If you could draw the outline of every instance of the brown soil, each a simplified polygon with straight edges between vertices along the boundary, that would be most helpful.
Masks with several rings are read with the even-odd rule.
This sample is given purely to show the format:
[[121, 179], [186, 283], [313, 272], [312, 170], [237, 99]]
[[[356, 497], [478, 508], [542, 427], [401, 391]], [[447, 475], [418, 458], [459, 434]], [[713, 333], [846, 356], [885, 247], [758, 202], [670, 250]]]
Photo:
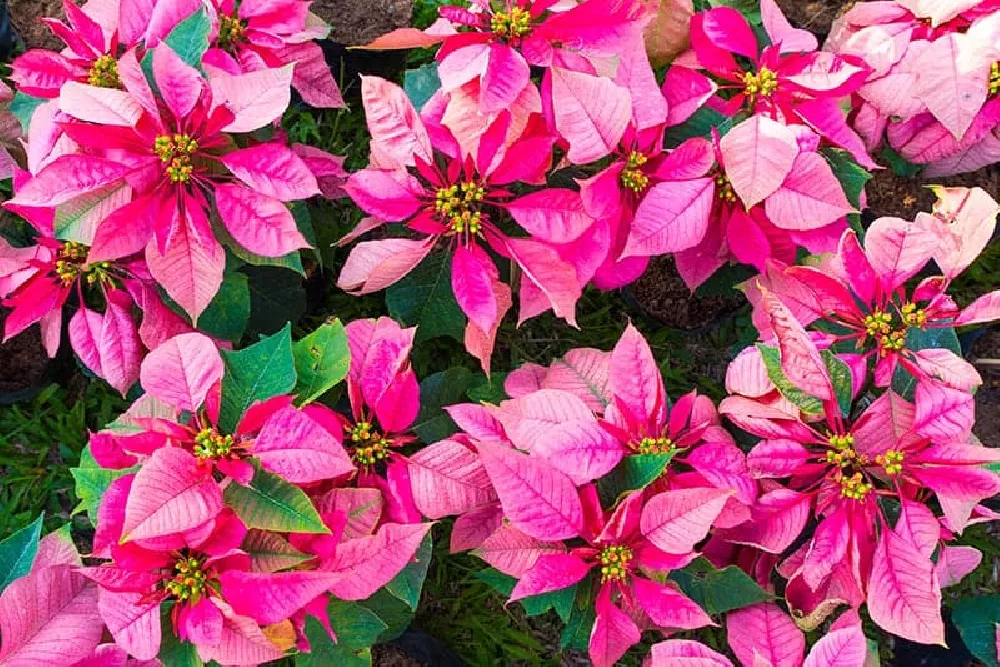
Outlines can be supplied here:
[[[33, 326], [8, 342], [0, 345], [0, 394], [9, 394], [19, 392], [33, 387], [44, 378], [49, 360], [42, 346], [38, 326]], [[4, 321], [0, 315], [0, 325]]]
[[9, 11], [15, 27], [28, 48], [45, 48], [59, 50], [64, 46], [39, 19], [49, 17], [64, 18], [61, 0], [8, 0]]
[[422, 662], [415, 660], [398, 648], [390, 645], [377, 645], [372, 648], [372, 665], [375, 667], [430, 667]]
[[976, 367], [983, 379], [983, 384], [976, 396], [976, 425], [973, 432], [987, 446], [1000, 447], [1000, 387], [1000, 329], [995, 327], [975, 343], [972, 352], [972, 362]]
[[349, 46], [366, 44], [381, 35], [397, 28], [408, 26], [412, 17], [413, 0], [314, 0], [311, 10], [332, 25], [330, 39]]
[[854, 4], [854, 0], [776, 0], [778, 4], [793, 25], [809, 30], [821, 36], [827, 35], [835, 18], [848, 6]]
[[994, 199], [1000, 200], [1000, 167], [995, 165], [976, 172], [943, 178], [927, 179], [911, 179], [902, 177], [887, 169], [877, 171], [867, 187], [868, 207], [876, 218], [889, 216], [913, 219], [919, 211], [930, 212], [936, 198], [927, 185], [943, 185], [951, 187], [980, 187], [987, 191]]
[[718, 322], [720, 317], [737, 309], [746, 301], [739, 293], [723, 295], [693, 296], [677, 272], [672, 258], [660, 257], [653, 260], [644, 274], [631, 288], [635, 301], [651, 316], [670, 328], [692, 331], [711, 326]]

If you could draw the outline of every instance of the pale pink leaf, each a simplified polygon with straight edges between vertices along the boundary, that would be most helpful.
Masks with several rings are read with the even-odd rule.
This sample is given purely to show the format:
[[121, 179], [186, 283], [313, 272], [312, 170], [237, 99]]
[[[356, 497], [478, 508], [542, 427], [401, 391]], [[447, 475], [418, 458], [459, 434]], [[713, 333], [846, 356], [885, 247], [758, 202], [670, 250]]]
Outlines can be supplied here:
[[755, 660], [757, 655], [773, 667], [800, 667], [805, 653], [805, 637], [790, 616], [774, 603], [762, 603], [734, 611], [726, 619], [727, 634], [730, 647], [744, 667], [751, 667], [757, 664]]
[[285, 480], [294, 484], [305, 484], [334, 479], [348, 475], [355, 471], [355, 467], [340, 441], [318, 422], [299, 409], [288, 407], [275, 412], [264, 424], [253, 445], [252, 454], [260, 461], [263, 468], [279, 475]]
[[409, 474], [414, 503], [423, 515], [431, 519], [439, 519], [449, 515], [463, 514], [497, 499], [485, 469], [475, 454], [466, 446], [454, 440], [444, 440], [423, 448], [409, 458]]
[[892, 532], [885, 531], [875, 549], [868, 586], [868, 609], [873, 621], [883, 629], [901, 637], [920, 643], [945, 645], [944, 625], [941, 616], [941, 590], [930, 558], [922, 554], [908, 541]]
[[631, 97], [628, 90], [608, 79], [554, 67], [549, 70], [552, 82], [552, 94], [556, 128], [570, 145], [567, 156], [570, 161], [579, 164], [588, 163], [608, 155], [618, 144], [631, 118]]
[[642, 532], [656, 547], [665, 552], [675, 554], [685, 554], [693, 550], [694, 546], [705, 538], [711, 526], [722, 510], [733, 491], [707, 488], [695, 488], [666, 491], [652, 497], [643, 509], [640, 524]]
[[199, 333], [190, 333], [176, 336], [164, 342], [147, 356], [143, 362], [140, 377], [142, 387], [146, 392], [171, 405], [192, 412], [200, 408], [213, 385], [222, 379], [223, 367], [221, 356], [214, 342], [208, 337]]
[[333, 558], [321, 564], [319, 570], [343, 574], [341, 580], [331, 587], [331, 592], [337, 597], [344, 600], [360, 600], [368, 598], [397, 575], [412, 559], [423, 539], [433, 525], [429, 523], [417, 524], [384, 524], [375, 535], [367, 536], [339, 544]]
[[756, 115], [734, 127], [721, 139], [721, 150], [727, 175], [734, 189], [747, 208], [751, 208], [775, 192], [785, 180], [791, 171], [799, 151], [794, 131], [790, 128], [766, 117]]

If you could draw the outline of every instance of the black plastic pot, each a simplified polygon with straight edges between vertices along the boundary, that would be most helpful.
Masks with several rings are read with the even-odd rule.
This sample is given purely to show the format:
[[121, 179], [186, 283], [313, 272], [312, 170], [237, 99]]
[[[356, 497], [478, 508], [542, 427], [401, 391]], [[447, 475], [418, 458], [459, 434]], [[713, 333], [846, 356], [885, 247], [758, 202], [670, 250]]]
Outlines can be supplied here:
[[944, 616], [946, 633], [946, 647], [913, 643], [907, 640], [895, 638], [893, 650], [894, 656], [893, 660], [889, 663], [889, 667], [968, 667], [972, 665], [979, 664], [965, 646], [957, 629], [951, 621], [950, 616], [946, 611]]
[[392, 50], [386, 51], [351, 48], [334, 40], [326, 39], [317, 42], [321, 47], [328, 65], [333, 73], [334, 77], [340, 84], [345, 97], [358, 97], [360, 89], [360, 75], [377, 76], [391, 80], [399, 79], [406, 67], [407, 50]]
[[451, 652], [449, 648], [437, 639], [421, 630], [411, 627], [399, 637], [388, 643], [414, 660], [430, 667], [466, 667], [465, 663]]
[[20, 39], [15, 30], [8, 11], [8, 5], [7, 0], [0, 0], [0, 62], [7, 62], [11, 60], [20, 43]]

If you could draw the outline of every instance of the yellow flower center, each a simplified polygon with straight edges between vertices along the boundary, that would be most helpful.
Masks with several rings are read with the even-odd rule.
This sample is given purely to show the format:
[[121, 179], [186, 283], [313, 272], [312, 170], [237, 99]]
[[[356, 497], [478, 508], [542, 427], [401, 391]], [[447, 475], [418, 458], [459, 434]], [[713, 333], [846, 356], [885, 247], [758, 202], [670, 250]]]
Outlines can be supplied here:
[[1000, 63], [996, 62], [992, 64], [991, 69], [988, 87], [989, 95], [992, 97], [1000, 94]]
[[179, 600], [193, 605], [206, 595], [212, 584], [209, 573], [205, 571], [205, 559], [196, 557], [181, 557], [176, 562], [174, 568], [174, 577], [165, 583], [164, 587], [168, 594]]
[[352, 456], [356, 464], [369, 466], [373, 465], [389, 457], [392, 441], [377, 432], [369, 422], [360, 422], [351, 429], [351, 440], [356, 445]]
[[622, 185], [639, 195], [648, 187], [649, 179], [641, 169], [648, 161], [648, 157], [638, 151], [632, 151], [628, 157], [626, 166], [619, 177]]
[[62, 248], [58, 252], [55, 263], [55, 275], [67, 287], [84, 275], [88, 284], [93, 285], [98, 283], [113, 285], [114, 277], [112, 270], [112, 263], [107, 261], [86, 264], [86, 259], [88, 252], [88, 247], [80, 243], [70, 241], [64, 243]]
[[236, 16], [220, 16], [220, 20], [218, 40], [219, 46], [224, 50], [229, 50], [244, 39], [244, 35], [247, 24]]
[[485, 190], [483, 186], [477, 183], [469, 181], [460, 184], [438, 189], [436, 194], [435, 209], [440, 216], [450, 224], [453, 233], [460, 234], [467, 232], [473, 235], [480, 233], [482, 222], [482, 212], [478, 210], [485, 197]]
[[885, 454], [876, 456], [876, 463], [884, 468], [885, 472], [890, 475], [898, 475], [902, 470], [902, 463], [905, 457], [904, 453], [899, 450], [887, 450]]
[[901, 310], [903, 321], [906, 325], [922, 328], [926, 325], [927, 319], [927, 313], [922, 309], [918, 309], [916, 304], [911, 302], [905, 304]]
[[645, 437], [637, 444], [633, 444], [633, 449], [640, 454], [664, 454], [669, 453], [675, 450], [675, 446], [671, 439], [666, 437], [653, 438]]
[[173, 183], [188, 183], [194, 170], [192, 162], [192, 156], [198, 149], [198, 142], [186, 134], [176, 134], [157, 137], [154, 144], [154, 152], [166, 166], [164, 171]]
[[715, 179], [717, 188], [716, 189], [716, 195], [721, 201], [731, 203], [736, 202], [737, 197], [729, 179], [725, 174], [718, 174]]
[[889, 334], [891, 331], [892, 318], [891, 314], [880, 310], [877, 310], [865, 317], [864, 322], [868, 334], [872, 336], [877, 336], [881, 334]]
[[602, 550], [599, 557], [601, 565], [601, 582], [604, 583], [611, 580], [624, 581], [627, 575], [627, 566], [633, 557], [633, 552], [629, 547], [621, 545], [607, 546]]
[[193, 451], [194, 455], [199, 459], [203, 460], [224, 458], [232, 454], [234, 446], [234, 441], [232, 435], [227, 435], [223, 436], [213, 429], [209, 428], [205, 428], [196, 435]]
[[531, 29], [531, 19], [530, 12], [519, 7], [515, 7], [508, 12], [496, 12], [493, 16], [491, 22], [491, 31], [495, 34], [506, 39], [523, 37], [529, 33]]
[[852, 475], [848, 476], [843, 476], [839, 479], [841, 486], [841, 497], [854, 500], [862, 500], [872, 489], [872, 485], [864, 481], [864, 478], [861, 472], [856, 472]]
[[93, 86], [107, 88], [121, 88], [121, 83], [117, 68], [117, 63], [114, 57], [110, 55], [104, 55], [97, 58], [91, 68], [88, 75], [88, 83]]
[[755, 74], [751, 72], [744, 73], [743, 78], [745, 92], [750, 98], [761, 97], [769, 97], [775, 92], [778, 86], [778, 79], [776, 73], [765, 67], [761, 67], [759, 71]]

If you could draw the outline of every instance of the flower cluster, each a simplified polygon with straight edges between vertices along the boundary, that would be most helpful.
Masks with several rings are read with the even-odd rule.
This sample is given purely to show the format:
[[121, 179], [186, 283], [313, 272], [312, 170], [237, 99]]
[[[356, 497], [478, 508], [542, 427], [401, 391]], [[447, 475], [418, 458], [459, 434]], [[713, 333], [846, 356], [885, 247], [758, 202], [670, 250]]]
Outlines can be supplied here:
[[1000, 32], [996, 3], [989, 0], [962, 0], [946, 3], [928, 3], [911, 0], [893, 0], [875, 5], [858, 4], [837, 21], [825, 48], [842, 56], [865, 58], [873, 71], [869, 80], [854, 93], [853, 126], [873, 153], [883, 142], [907, 161], [927, 166], [925, 173], [930, 178], [976, 170], [996, 162], [1000, 153], [1000, 102], [996, 101], [1000, 88], [1000, 50], [997, 46]]

